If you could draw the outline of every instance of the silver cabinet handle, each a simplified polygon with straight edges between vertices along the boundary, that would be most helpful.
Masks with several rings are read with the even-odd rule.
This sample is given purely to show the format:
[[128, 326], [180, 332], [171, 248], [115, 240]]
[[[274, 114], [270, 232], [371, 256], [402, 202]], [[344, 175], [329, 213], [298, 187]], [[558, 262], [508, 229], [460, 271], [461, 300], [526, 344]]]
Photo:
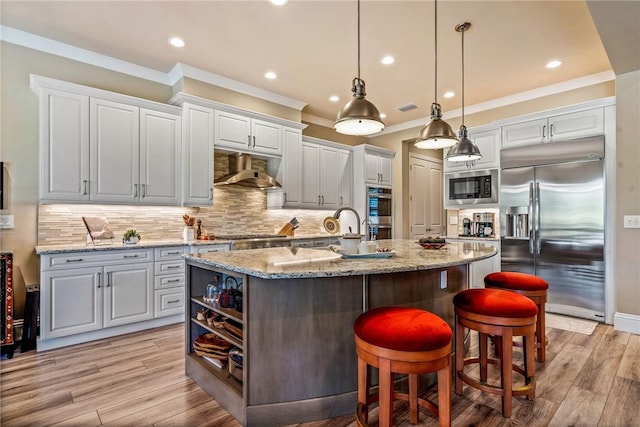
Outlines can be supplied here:
[[550, 127], [550, 132], [549, 137], [552, 138], [554, 134], [554, 124], [551, 124]]
[[251, 148], [251, 135], [248, 135], [247, 138], [248, 138], [248, 142], [247, 147], [250, 148]]
[[112, 276], [112, 272], [108, 272], [107, 275], [107, 282], [106, 287], [110, 287], [112, 283], [111, 282]]
[[529, 254], [533, 255], [534, 251], [534, 246], [533, 217], [533, 211], [534, 205], [533, 207], [534, 198], [533, 193], [534, 195], [534, 184], [530, 182], [529, 186], [529, 190], [528, 203], [529, 201], [528, 210], [528, 216], [529, 222], [528, 226], [529, 230]]
[[134, 197], [138, 197], [138, 184], [134, 184]]
[[542, 132], [542, 137], [545, 138], [546, 136], [546, 125], [543, 125]]
[[75, 259], [68, 259], [64, 262], [68, 263], [77, 262], [82, 262], [83, 260], [82, 258], [79, 258]]
[[343, 205], [343, 196], [340, 196], [340, 205]]
[[181, 267], [176, 265], [170, 265], [172, 266], [168, 266], [165, 268], [170, 269], [178, 269]]
[[146, 197], [147, 194], [146, 189], [147, 185], [146, 184], [142, 184], [142, 197]]
[[321, 201], [321, 197], [322, 196], [318, 195], [318, 205], [322, 204], [320, 203]]
[[171, 300], [173, 301], [168, 301], [167, 304], [174, 304], [180, 302], [180, 300]]
[[287, 193], [285, 192], [283, 193], [284, 197], [284, 203], [287, 203]]
[[97, 288], [101, 288], [101, 279], [102, 273], [99, 272], [96, 274]]
[[214, 188], [210, 187], [209, 192], [210, 196], [209, 194], [209, 200], [213, 200], [213, 189]]
[[87, 180], [83, 180], [83, 190], [82, 195], [87, 195], [88, 187], [88, 182]]
[[137, 254], [133, 255], [124, 255], [123, 259], [134, 259], [139, 257], [139, 255]]
[[180, 253], [180, 251], [175, 251], [171, 252], [167, 252], [167, 255], [179, 255]]
[[256, 138], [257, 137], [253, 136], [253, 148], [255, 148], [256, 142]]
[[540, 233], [540, 191], [539, 182], [536, 182], [535, 195], [536, 200], [535, 201], [535, 209], [536, 207], [535, 219], [536, 223], [535, 228], [536, 254], [539, 255], [541, 250]]
[[322, 195], [321, 198], [321, 205], [324, 205], [325, 204], [324, 199], [324, 195]]
[[181, 280], [179, 279], [170, 279], [172, 280], [167, 280], [166, 283], [173, 283], [178, 282]]

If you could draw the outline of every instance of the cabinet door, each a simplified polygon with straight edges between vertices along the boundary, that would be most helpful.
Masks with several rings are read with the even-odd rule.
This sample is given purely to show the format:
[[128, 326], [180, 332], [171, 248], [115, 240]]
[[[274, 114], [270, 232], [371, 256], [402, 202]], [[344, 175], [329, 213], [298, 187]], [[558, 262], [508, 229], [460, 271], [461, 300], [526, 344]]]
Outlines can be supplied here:
[[89, 201], [89, 97], [51, 89], [42, 89], [40, 97], [40, 199], [48, 201]]
[[340, 176], [338, 168], [339, 160], [338, 149], [331, 147], [326, 147], [320, 146], [320, 167], [319, 178], [320, 186], [319, 190], [320, 196], [320, 207], [323, 209], [335, 209], [339, 207], [339, 200]]
[[602, 108], [588, 110], [551, 117], [549, 119], [549, 136], [551, 140], [565, 140], [595, 135], [600, 135], [604, 133], [604, 113]]
[[410, 199], [409, 204], [410, 234], [410, 238], [415, 239], [429, 235], [442, 235], [444, 230], [443, 187], [442, 165], [440, 163], [417, 157], [410, 157], [409, 182]]
[[41, 277], [41, 301], [40, 305], [41, 333], [43, 339], [56, 338], [101, 329], [103, 324], [102, 313], [102, 267], [97, 267], [83, 268], [44, 272]]
[[319, 167], [320, 163], [319, 159], [320, 153], [320, 147], [316, 144], [303, 142], [301, 150], [301, 206], [309, 208], [319, 208], [321, 200], [319, 192], [319, 176], [320, 172]]
[[213, 202], [214, 150], [214, 110], [189, 104], [184, 104], [183, 119], [183, 138], [182, 142], [183, 170], [182, 178], [183, 182], [183, 204], [187, 206], [212, 206]]
[[215, 146], [225, 147], [243, 151], [247, 151], [251, 149], [252, 144], [251, 137], [251, 121], [248, 117], [216, 110], [215, 113]]
[[[470, 264], [470, 281], [469, 286], [472, 288], [484, 288], [484, 277], [489, 274], [500, 270], [500, 254], [499, 252], [494, 256], [489, 258], [474, 262]], [[485, 244], [497, 247], [499, 247], [499, 243], [495, 242], [482, 242]]]
[[151, 319], [153, 318], [154, 293], [153, 288], [153, 263], [142, 263], [125, 265], [104, 267], [104, 319], [103, 323], [105, 327], [121, 325]]
[[498, 167], [499, 165], [499, 130], [490, 130], [492, 131], [481, 132], [474, 135], [470, 135], [471, 141], [479, 148], [482, 158], [472, 162], [472, 169], [482, 169]]
[[180, 188], [181, 184], [180, 163], [181, 119], [177, 115], [146, 109], [140, 109], [140, 196], [143, 203], [158, 205], [180, 205]]
[[392, 158], [383, 155], [379, 155], [378, 160], [378, 170], [380, 174], [379, 183], [384, 185], [391, 186], [392, 184]]
[[338, 163], [338, 172], [340, 184], [339, 185], [339, 198], [338, 203], [339, 207], [348, 207], [352, 206], [353, 165], [353, 156], [351, 151], [345, 150], [339, 150], [338, 153], [339, 158]]
[[257, 153], [260, 153], [270, 155], [282, 155], [282, 127], [279, 125], [267, 122], [261, 120], [253, 119], [251, 128], [252, 142], [251, 149]]
[[539, 119], [503, 126], [502, 129], [502, 148], [507, 148], [544, 142], [546, 141], [548, 133], [547, 119]]
[[283, 141], [282, 174], [283, 179], [282, 183], [283, 199], [283, 206], [288, 207], [296, 207], [300, 205], [301, 199], [301, 131], [296, 129], [289, 129], [285, 128]]
[[364, 157], [365, 183], [378, 184], [380, 180], [379, 171], [379, 157], [377, 153], [373, 153], [365, 152]]
[[96, 201], [130, 203], [138, 201], [140, 196], [139, 165], [139, 107], [94, 98], [90, 99], [90, 200]]
[[154, 308], [154, 316], [155, 318], [168, 316], [178, 314], [184, 314], [185, 310], [185, 291], [184, 287], [179, 287], [175, 288], [165, 289], [155, 291]]

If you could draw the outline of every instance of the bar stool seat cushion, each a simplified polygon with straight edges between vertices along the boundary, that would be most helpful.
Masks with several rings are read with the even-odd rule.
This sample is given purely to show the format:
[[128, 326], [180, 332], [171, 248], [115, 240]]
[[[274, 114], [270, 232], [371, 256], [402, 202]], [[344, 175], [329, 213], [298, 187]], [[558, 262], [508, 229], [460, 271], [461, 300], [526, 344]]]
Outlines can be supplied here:
[[499, 287], [505, 289], [527, 291], [540, 291], [547, 290], [549, 286], [547, 281], [539, 277], [533, 275], [516, 272], [495, 272], [485, 276], [484, 280], [486, 287]]
[[452, 339], [452, 330], [446, 322], [435, 314], [414, 308], [389, 306], [372, 309], [360, 315], [354, 324], [354, 333], [362, 340], [372, 345], [396, 351], [411, 352], [429, 351], [441, 348], [449, 344]]
[[470, 289], [460, 292], [454, 296], [453, 302], [455, 307], [471, 313], [487, 316], [503, 318], [525, 318], [534, 316], [538, 313], [537, 306], [531, 299], [509, 291], [492, 288], [487, 288], [483, 289]]

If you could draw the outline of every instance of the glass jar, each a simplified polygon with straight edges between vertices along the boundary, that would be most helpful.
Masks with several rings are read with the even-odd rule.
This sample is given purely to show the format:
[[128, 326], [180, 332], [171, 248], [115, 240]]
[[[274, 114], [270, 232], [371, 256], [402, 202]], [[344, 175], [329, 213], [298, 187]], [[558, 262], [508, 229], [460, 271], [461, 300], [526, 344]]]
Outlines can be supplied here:
[[222, 289], [222, 285], [217, 275], [215, 279], [207, 283], [205, 291], [204, 300], [205, 302], [214, 306], [218, 305], [220, 293]]

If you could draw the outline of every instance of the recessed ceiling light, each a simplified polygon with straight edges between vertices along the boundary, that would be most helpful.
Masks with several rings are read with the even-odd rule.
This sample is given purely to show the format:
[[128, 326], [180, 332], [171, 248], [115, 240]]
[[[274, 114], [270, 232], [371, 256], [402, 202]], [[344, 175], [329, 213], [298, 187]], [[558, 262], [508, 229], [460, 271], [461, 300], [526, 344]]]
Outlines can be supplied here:
[[186, 46], [186, 44], [184, 40], [178, 37], [171, 37], [168, 41], [170, 45], [171, 45], [175, 47], [181, 48]]
[[394, 63], [395, 61], [394, 57], [390, 56], [384, 56], [381, 60], [380, 62], [385, 65], [389, 65]]
[[287, 4], [289, 0], [268, 0], [272, 5], [279, 6], [283, 6]]
[[332, 102], [338, 102], [340, 99], [337, 95], [333, 95], [329, 97], [329, 100]]
[[382, 118], [386, 118], [388, 116], [384, 113], [380, 113], [380, 117]]
[[264, 74], [265, 78], [270, 79], [275, 79], [277, 78], [277, 74], [276, 73], [272, 71], [269, 71]]
[[558, 60], [552, 60], [546, 64], [546, 68], [551, 69], [559, 67], [561, 64], [562, 66], [562, 61]]
[[455, 96], [455, 93], [452, 91], [448, 91], [444, 93], [443, 97], [446, 98], [451, 98]]

